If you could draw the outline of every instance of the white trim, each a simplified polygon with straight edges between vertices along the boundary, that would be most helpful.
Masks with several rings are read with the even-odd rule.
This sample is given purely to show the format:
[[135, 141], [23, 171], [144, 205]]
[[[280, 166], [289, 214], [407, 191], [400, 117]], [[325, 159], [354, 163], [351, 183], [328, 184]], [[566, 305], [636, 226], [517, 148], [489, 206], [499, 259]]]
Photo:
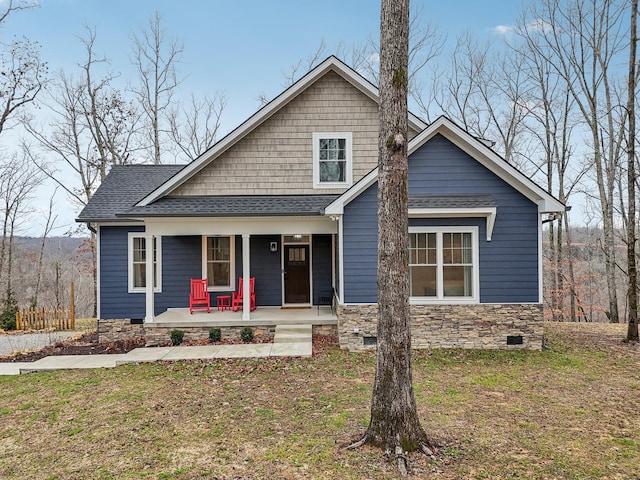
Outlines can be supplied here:
[[[559, 201], [507, 162], [481, 141], [472, 136], [446, 117], [441, 116], [409, 142], [408, 151], [409, 156], [434, 136], [439, 133], [445, 137], [499, 177], [537, 205], [539, 213], [565, 212], [565, 206]], [[328, 206], [325, 210], [325, 215], [342, 214], [344, 207], [377, 181], [378, 173], [377, 167]]]
[[250, 234], [242, 234], [242, 249], [243, 271], [243, 307], [242, 320], [250, 320], [251, 301], [250, 288]]
[[[436, 233], [438, 238], [437, 243], [437, 268], [438, 272], [437, 281], [437, 297], [416, 297], [410, 296], [410, 305], [437, 304], [476, 304], [480, 303], [480, 289], [479, 280], [480, 276], [479, 255], [479, 235], [477, 226], [422, 227], [421, 225], [414, 227], [409, 227], [409, 233]], [[445, 297], [443, 290], [443, 254], [442, 235], [445, 233], [471, 233], [472, 237], [472, 255], [473, 277], [473, 295], [469, 297]]]
[[145, 230], [158, 235], [172, 236], [191, 235], [228, 235], [232, 232], [237, 235], [248, 233], [254, 235], [266, 235], [297, 234], [302, 231], [308, 234], [331, 234], [337, 232], [335, 222], [328, 217], [316, 215], [307, 217], [222, 217], [217, 218], [203, 217], [188, 217], [148, 218], [145, 223]]
[[[138, 202], [136, 206], [145, 206], [162, 197], [181, 185], [220, 155], [234, 145], [296, 97], [313, 83], [330, 71], [335, 72], [363, 93], [376, 102], [379, 102], [379, 92], [377, 88], [354, 70], [333, 55], [320, 64], [241, 124], [234, 130], [201, 155], [170, 179]], [[422, 131], [427, 125], [419, 117], [409, 113], [409, 127], [418, 132]]]
[[496, 217], [496, 207], [474, 207], [470, 208], [409, 208], [409, 218], [459, 218], [486, 217], [486, 240], [491, 241], [494, 226]]
[[97, 318], [100, 319], [101, 317], [101, 258], [101, 249], [100, 245], [101, 237], [101, 225], [96, 225], [96, 274], [97, 278], [96, 287], [96, 310]]
[[340, 302], [344, 302], [344, 249], [343, 226], [343, 217], [344, 216], [340, 215], [337, 220], [338, 226], [338, 244], [339, 278], [339, 298]]
[[538, 225], [538, 282], [539, 286], [538, 299], [538, 303], [543, 303], [544, 295], [544, 283], [543, 268], [544, 268], [542, 251], [543, 247], [543, 237], [542, 218], [542, 214], [539, 214]]
[[[313, 234], [302, 233], [303, 236], [308, 236], [309, 240], [308, 241], [294, 242], [285, 242], [284, 237], [286, 236], [281, 234], [281, 272], [282, 292], [281, 305], [289, 307], [302, 306], [313, 306], [313, 274], [312, 270], [313, 266], [312, 258], [313, 252]], [[305, 245], [309, 247], [308, 251], [309, 251], [308, 263], [309, 267], [309, 295], [310, 299], [308, 303], [285, 303], [285, 281], [284, 277], [285, 271], [284, 263], [285, 264], [285, 245]]]
[[[146, 287], [134, 287], [133, 264], [133, 238], [145, 238], [145, 249], [149, 232], [128, 232], [127, 246], [128, 254], [127, 262], [128, 276], [128, 293], [146, 293]], [[155, 285], [153, 289], [155, 293], [162, 293], [162, 237], [151, 235], [156, 248], [156, 255], [157, 259], [155, 268], [156, 274]]]
[[[157, 257], [156, 241], [153, 235], [146, 233], [144, 237], [145, 239], [145, 314], [145, 322], [149, 323], [153, 322], [155, 314], [155, 307], [154, 303], [155, 299], [154, 287], [155, 273], [159, 271], [157, 267], [154, 270], [154, 250]], [[156, 258], [159, 260], [160, 256]]]
[[565, 206], [558, 200], [502, 158], [484, 143], [471, 135], [446, 117], [441, 116], [409, 142], [408, 155], [410, 155], [437, 134], [441, 134], [507, 183], [538, 205], [539, 212], [564, 212]]
[[[353, 141], [351, 132], [312, 132], [313, 172], [313, 189], [351, 188], [353, 181], [352, 169], [353, 167], [352, 158], [352, 149]], [[322, 139], [345, 139], [345, 181], [339, 182], [321, 182], [320, 177], [320, 150], [319, 145]]]
[[230, 244], [230, 258], [229, 262], [230, 266], [229, 271], [229, 285], [217, 286], [208, 286], [207, 291], [210, 292], [222, 292], [235, 291], [235, 235], [202, 235], [202, 278], [207, 278], [208, 274], [207, 264], [208, 262], [207, 238], [222, 237], [229, 238]]

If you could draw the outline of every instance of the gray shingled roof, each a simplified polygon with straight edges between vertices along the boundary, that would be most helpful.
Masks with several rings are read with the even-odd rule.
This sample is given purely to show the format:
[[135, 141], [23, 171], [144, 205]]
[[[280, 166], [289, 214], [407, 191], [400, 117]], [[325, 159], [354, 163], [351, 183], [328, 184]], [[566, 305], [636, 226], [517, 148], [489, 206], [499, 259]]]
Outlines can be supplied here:
[[123, 166], [119, 165], [112, 168], [107, 176], [95, 193], [88, 204], [79, 215], [76, 221], [81, 222], [101, 222], [122, 221], [126, 219], [116, 217], [116, 214], [127, 211], [145, 196], [170, 178], [182, 169], [185, 165], [129, 165]]
[[322, 215], [326, 206], [338, 197], [338, 195], [281, 195], [257, 196], [195, 196], [165, 197], [143, 207], [135, 207], [122, 213], [120, 216], [149, 217], [222, 217], [257, 216], [317, 215]]
[[[339, 195], [220, 196], [171, 196], [160, 199], [147, 206], [135, 207], [136, 203], [183, 168], [183, 165], [129, 165], [113, 167], [88, 204], [78, 216], [77, 222], [113, 222], [142, 217], [211, 217], [258, 216], [322, 215], [326, 206], [335, 200]], [[491, 195], [456, 195], [446, 196], [414, 195], [409, 198], [409, 208], [463, 208], [496, 207], [495, 201]]]
[[468, 208], [491, 207], [495, 207], [496, 203], [493, 197], [489, 195], [453, 195], [449, 196], [413, 195], [409, 197], [409, 208]]

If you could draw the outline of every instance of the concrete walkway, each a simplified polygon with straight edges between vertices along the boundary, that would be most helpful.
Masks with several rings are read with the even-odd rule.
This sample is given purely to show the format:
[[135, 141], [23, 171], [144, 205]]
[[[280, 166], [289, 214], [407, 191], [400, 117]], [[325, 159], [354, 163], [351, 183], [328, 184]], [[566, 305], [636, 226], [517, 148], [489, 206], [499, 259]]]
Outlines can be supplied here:
[[70, 355], [49, 356], [33, 362], [0, 363], [0, 375], [15, 375], [23, 373], [64, 369], [111, 368], [120, 365], [130, 363], [203, 359], [240, 358], [285, 357], [291, 356], [300, 357], [307, 357], [312, 355], [312, 344], [311, 325], [291, 325], [287, 326], [277, 326], [273, 344], [246, 344], [191, 346], [159, 347], [146, 347], [134, 349], [126, 354]]

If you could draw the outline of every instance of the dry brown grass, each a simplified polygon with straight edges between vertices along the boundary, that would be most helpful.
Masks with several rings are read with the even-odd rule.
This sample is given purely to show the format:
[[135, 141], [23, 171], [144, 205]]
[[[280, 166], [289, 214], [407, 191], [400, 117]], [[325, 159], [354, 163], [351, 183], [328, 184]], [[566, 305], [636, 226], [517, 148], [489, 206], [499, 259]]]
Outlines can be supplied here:
[[[281, 359], [184, 362], [124, 366], [111, 370], [62, 371], [0, 378], [0, 479], [117, 479], [140, 478], [165, 479], [396, 479], [396, 469], [371, 448], [349, 451], [339, 448], [367, 426], [374, 362], [373, 353], [351, 354], [327, 346], [313, 359]], [[622, 343], [623, 327], [610, 325], [556, 324], [547, 326], [548, 351], [536, 352], [419, 351], [414, 355], [414, 377], [417, 400], [425, 429], [444, 446], [437, 460], [411, 454], [413, 478], [470, 479], [530, 478], [541, 479], [639, 479], [640, 466], [640, 351], [637, 346]]]

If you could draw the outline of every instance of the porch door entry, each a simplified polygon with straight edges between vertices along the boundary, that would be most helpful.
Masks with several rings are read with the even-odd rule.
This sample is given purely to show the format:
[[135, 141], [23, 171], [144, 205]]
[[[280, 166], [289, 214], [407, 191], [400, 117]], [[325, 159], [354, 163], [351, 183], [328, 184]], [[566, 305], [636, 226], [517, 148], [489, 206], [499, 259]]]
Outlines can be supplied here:
[[285, 304], [310, 304], [310, 277], [309, 254], [309, 245], [293, 245], [284, 245], [283, 251], [284, 259], [284, 298]]

